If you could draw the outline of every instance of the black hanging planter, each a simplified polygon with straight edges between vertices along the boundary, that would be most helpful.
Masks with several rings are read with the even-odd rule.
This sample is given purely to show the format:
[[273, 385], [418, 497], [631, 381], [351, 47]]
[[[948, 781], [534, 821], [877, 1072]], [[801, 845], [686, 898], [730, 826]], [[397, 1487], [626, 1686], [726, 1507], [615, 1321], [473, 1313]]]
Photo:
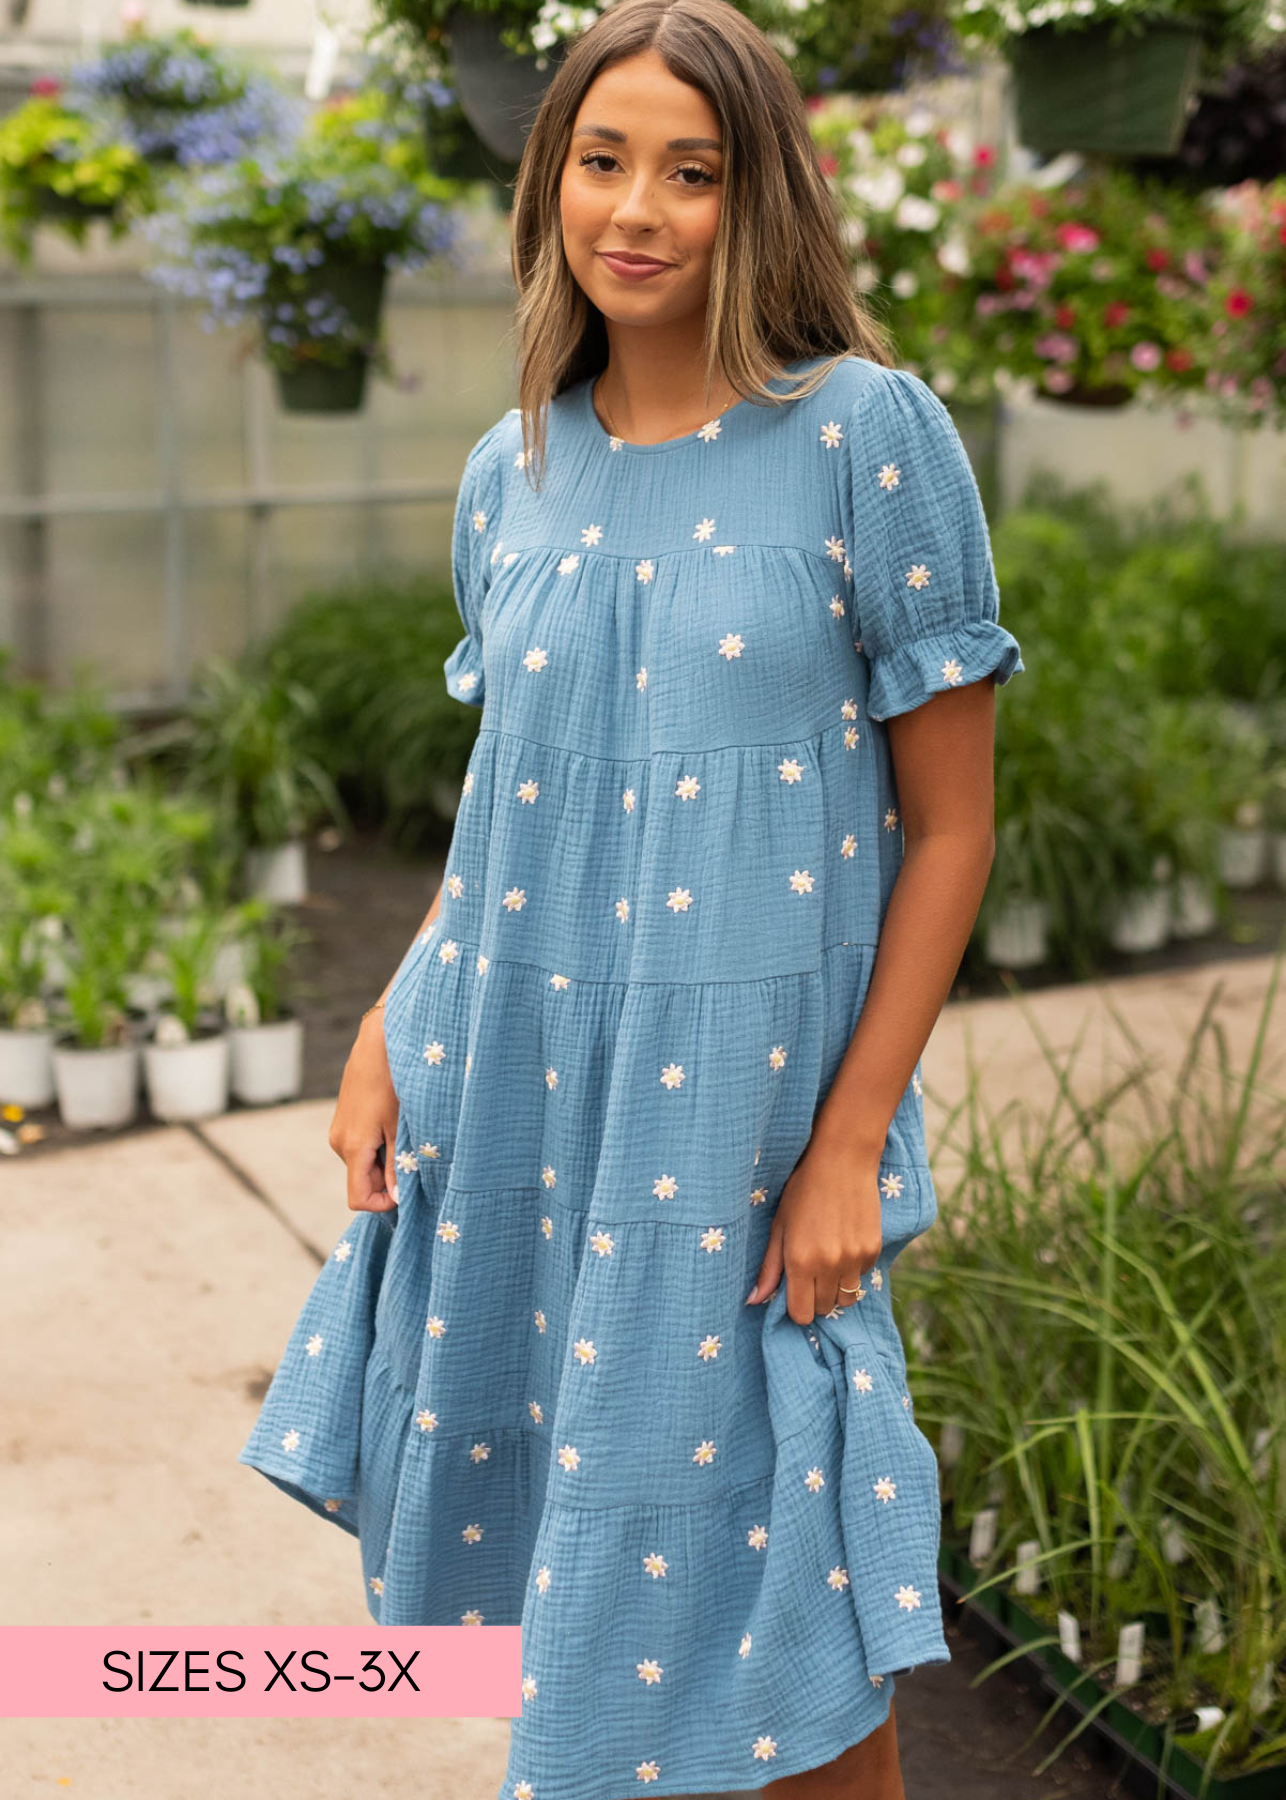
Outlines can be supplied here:
[[[279, 397], [284, 410], [293, 413], [326, 414], [357, 412], [364, 402], [372, 352], [357, 348], [338, 364], [304, 356], [290, 366], [274, 365]], [[373, 346], [379, 335], [387, 270], [383, 263], [363, 264], [323, 264], [311, 273], [304, 298], [326, 297], [338, 302], [366, 341]]]
[[74, 195], [62, 195], [51, 189], [43, 193], [40, 200], [40, 212], [42, 217], [52, 222], [88, 225], [94, 219], [110, 220], [116, 215], [116, 202], [91, 202]]
[[566, 52], [567, 40], [559, 40], [544, 53], [545, 69], [537, 69], [535, 55], [518, 55], [504, 48], [499, 35], [506, 21], [504, 14], [479, 14], [461, 6], [452, 8], [447, 23], [453, 80], [462, 110], [488, 150], [514, 164], [521, 160], [527, 135], [543, 97]]
[[1013, 36], [1005, 50], [1014, 76], [1017, 139], [1030, 150], [1050, 154], [1071, 151], [1110, 156], [1152, 155], [1171, 156], [1178, 150], [1195, 97], [1202, 50], [1201, 32], [1185, 24], [1168, 21], [1147, 26], [1140, 34], [1119, 38], [1110, 23], [1065, 30], [1046, 25]]

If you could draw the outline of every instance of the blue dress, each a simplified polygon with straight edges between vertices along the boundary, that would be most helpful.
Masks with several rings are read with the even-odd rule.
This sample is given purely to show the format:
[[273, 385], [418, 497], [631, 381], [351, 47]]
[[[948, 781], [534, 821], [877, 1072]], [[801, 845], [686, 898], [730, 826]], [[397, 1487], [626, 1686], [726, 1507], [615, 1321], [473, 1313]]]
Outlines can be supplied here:
[[383, 1017], [397, 1098], [397, 1210], [352, 1215], [308, 1297], [239, 1460], [358, 1538], [370, 1614], [383, 1625], [522, 1625], [522, 1687], [501, 1800], [608, 1800], [750, 1789], [829, 1761], [885, 1721], [898, 1674], [947, 1660], [936, 1575], [941, 1509], [934, 1447], [916, 1425], [893, 1303], [893, 1263], [938, 1213], [925, 1144], [919, 1069], [899, 1102], [878, 1167], [884, 1250], [858, 1301], [801, 1326], [787, 1314], [785, 1278], [768, 1304], [746, 1305], [778, 1201], [860, 1017], [903, 847], [886, 720], [951, 687], [1023, 669], [1017, 640], [1001, 627], [990, 544], [975, 479], [947, 410], [920, 378], [850, 355], [808, 399], [778, 407], [742, 401], [683, 438], [639, 446], [608, 436], [582, 380], [551, 403], [543, 491], [528, 486], [517, 408], [490, 427], [468, 456], [455, 513], [452, 567], [465, 633], [444, 664], [450, 693], [483, 711], [449, 848], [440, 914], [400, 963]]

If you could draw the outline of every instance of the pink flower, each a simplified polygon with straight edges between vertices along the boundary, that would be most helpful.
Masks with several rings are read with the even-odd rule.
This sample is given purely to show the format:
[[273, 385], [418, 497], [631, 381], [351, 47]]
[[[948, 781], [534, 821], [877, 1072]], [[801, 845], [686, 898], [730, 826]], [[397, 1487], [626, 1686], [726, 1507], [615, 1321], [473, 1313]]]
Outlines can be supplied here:
[[1056, 227], [1056, 236], [1066, 250], [1076, 252], [1088, 252], [1097, 249], [1101, 241], [1099, 233], [1087, 226], [1073, 222], [1065, 222]]
[[1043, 384], [1051, 393], [1060, 394], [1068, 392], [1074, 386], [1074, 379], [1070, 372], [1064, 369], [1052, 367], [1045, 370], [1042, 377]]
[[1156, 369], [1162, 361], [1162, 351], [1156, 343], [1148, 340], [1144, 340], [1136, 343], [1131, 349], [1129, 354], [1130, 360], [1134, 367], [1145, 373]]
[[1221, 380], [1220, 391], [1224, 397], [1230, 398], [1235, 397], [1239, 390], [1238, 383], [1235, 377], [1229, 376]]
[[57, 78], [45, 76], [34, 79], [30, 85], [29, 92], [34, 97], [54, 98], [62, 93], [62, 84]]
[[1047, 333], [1034, 341], [1033, 348], [1037, 355], [1061, 364], [1067, 364], [1075, 361], [1079, 353], [1079, 345], [1077, 340], [1069, 334], [1055, 331]]
[[1194, 251], [1187, 251], [1183, 258], [1183, 268], [1190, 281], [1199, 285], [1204, 285], [1208, 279], [1208, 273], [1201, 255]]
[[1057, 253], [1040, 253], [1020, 248], [1013, 252], [1010, 261], [1015, 274], [1039, 288], [1047, 287], [1055, 270], [1060, 266], [1062, 259]]
[[1225, 300], [1225, 309], [1231, 317], [1244, 317], [1252, 308], [1252, 298], [1248, 291], [1243, 288], [1239, 287], [1230, 291]]

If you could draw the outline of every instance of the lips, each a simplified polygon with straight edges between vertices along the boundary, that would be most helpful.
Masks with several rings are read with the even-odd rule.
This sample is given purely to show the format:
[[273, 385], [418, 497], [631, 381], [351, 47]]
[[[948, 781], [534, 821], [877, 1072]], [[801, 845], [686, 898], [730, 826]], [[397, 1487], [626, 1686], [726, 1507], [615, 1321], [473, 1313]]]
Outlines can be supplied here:
[[622, 252], [598, 252], [602, 256], [640, 268], [660, 268], [670, 266], [661, 259], [655, 259]]

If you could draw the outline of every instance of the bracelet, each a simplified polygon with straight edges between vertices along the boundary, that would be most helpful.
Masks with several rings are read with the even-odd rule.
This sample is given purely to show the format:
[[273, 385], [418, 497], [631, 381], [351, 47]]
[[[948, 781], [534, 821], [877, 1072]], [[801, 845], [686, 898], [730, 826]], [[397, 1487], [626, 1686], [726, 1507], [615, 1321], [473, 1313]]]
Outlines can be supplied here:
[[373, 1012], [382, 1008], [386, 1003], [382, 1000], [377, 1002], [371, 1007], [366, 1010], [361, 1016], [361, 1023]]

